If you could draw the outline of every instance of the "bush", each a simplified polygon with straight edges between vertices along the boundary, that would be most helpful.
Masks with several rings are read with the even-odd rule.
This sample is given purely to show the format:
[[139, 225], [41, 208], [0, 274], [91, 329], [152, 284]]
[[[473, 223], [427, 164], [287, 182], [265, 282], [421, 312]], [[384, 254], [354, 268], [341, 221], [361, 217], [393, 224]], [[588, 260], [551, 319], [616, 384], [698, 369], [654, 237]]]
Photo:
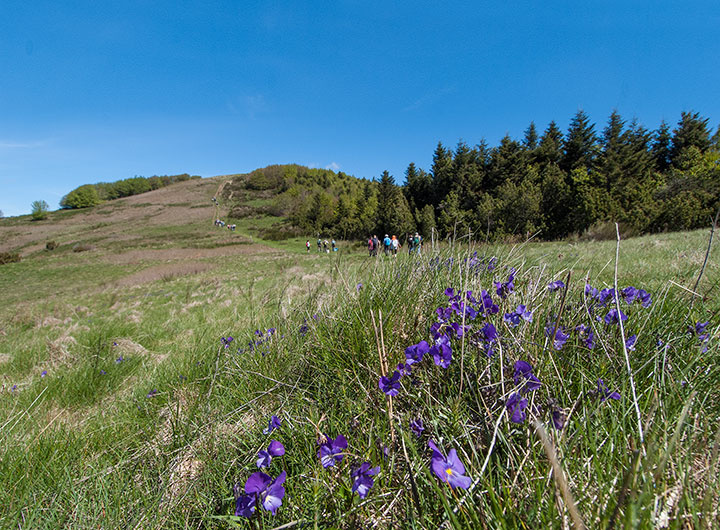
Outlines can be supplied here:
[[16, 252], [0, 252], [0, 265], [17, 262], [21, 262], [21, 257], [19, 252], [15, 251]]
[[100, 200], [97, 188], [93, 185], [87, 184], [77, 188], [61, 199], [60, 203], [60, 207], [74, 209], [83, 208], [95, 206], [100, 203]]
[[59, 246], [57, 242], [53, 241], [48, 241], [46, 244], [46, 250], [50, 251], [54, 250]]
[[38, 201], [34, 201], [31, 205], [32, 213], [31, 211], [32, 219], [34, 221], [47, 219], [48, 214], [49, 206], [43, 199]]

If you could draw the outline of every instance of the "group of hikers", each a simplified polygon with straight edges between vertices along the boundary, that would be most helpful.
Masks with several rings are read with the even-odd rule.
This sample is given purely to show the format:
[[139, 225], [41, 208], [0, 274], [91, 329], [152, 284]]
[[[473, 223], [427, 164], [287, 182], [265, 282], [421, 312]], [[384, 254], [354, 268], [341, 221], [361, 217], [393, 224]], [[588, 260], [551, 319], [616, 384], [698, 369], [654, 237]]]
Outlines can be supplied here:
[[228, 230], [235, 231], [237, 225], [233, 224], [227, 224], [223, 221], [219, 219], [216, 219], [214, 225], [220, 227], [226, 227]]
[[[317, 244], [317, 248], [318, 252], [322, 252], [329, 253], [330, 249], [329, 245], [331, 246], [333, 252], [336, 252], [338, 249], [336, 245], [336, 242], [333, 238], [329, 244], [327, 240], [328, 239], [323, 240], [318, 237]], [[306, 242], [306, 250], [309, 254], [311, 247], [310, 240], [308, 239]]]
[[[390, 236], [386, 233], [382, 241], [375, 235], [368, 238], [368, 251], [371, 258], [379, 255], [381, 249], [386, 256], [391, 255], [396, 256], [399, 250], [402, 246], [398, 238], [394, 235]], [[416, 253], [421, 254], [422, 238], [417, 231], [415, 234], [407, 234], [406, 241], [409, 254]]]
[[[370, 236], [367, 243], [370, 257], [375, 257], [379, 255], [381, 250], [385, 256], [391, 255], [396, 256], [399, 250], [402, 246], [399, 239], [394, 235], [390, 236], [386, 233], [384, 237], [381, 241], [377, 235]], [[422, 246], [423, 240], [419, 233], [415, 232], [414, 234], [407, 234], [406, 241], [409, 255], [415, 253], [420, 254]], [[324, 253], [336, 252], [338, 248], [334, 239], [329, 243], [327, 239], [317, 238], [317, 252]], [[305, 244], [306, 252], [310, 253], [312, 244], [308, 238]]]

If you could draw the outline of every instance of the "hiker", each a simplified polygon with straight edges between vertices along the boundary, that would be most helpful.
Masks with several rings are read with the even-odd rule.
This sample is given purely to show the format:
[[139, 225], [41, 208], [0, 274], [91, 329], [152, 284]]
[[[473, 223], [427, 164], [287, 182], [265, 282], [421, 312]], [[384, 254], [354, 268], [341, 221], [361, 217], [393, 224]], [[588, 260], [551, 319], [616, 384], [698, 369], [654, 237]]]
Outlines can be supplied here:
[[413, 238], [413, 245], [414, 249], [417, 254], [421, 254], [422, 237], [416, 232]]
[[369, 256], [371, 257], [373, 256], [374, 246], [374, 241], [372, 236], [369, 236], [368, 242], [368, 246]]
[[398, 250], [400, 246], [398, 238], [394, 235], [393, 234], [391, 241], [391, 248], [393, 256], [397, 256]]
[[329, 253], [328, 245], [328, 241], [325, 239], [323, 242], [323, 248], [325, 252], [325, 253]]
[[306, 242], [306, 248], [308, 254], [310, 251], [311, 244], [310, 243], [309, 238]]
[[321, 252], [322, 242], [320, 238], [318, 238], [317, 242], [317, 246], [318, 252]]
[[380, 241], [377, 235], [373, 235], [373, 256], [377, 257], [379, 253], [380, 243]]
[[331, 243], [332, 251], [335, 252], [337, 251], [336, 242], [333, 238], [331, 241]]
[[406, 241], [408, 248], [408, 255], [412, 254], [414, 248], [413, 245], [413, 238], [412, 234], [408, 233], [407, 236]]
[[384, 249], [384, 253], [386, 256], [390, 254], [391, 242], [391, 240], [387, 233], [385, 236], [383, 242]]

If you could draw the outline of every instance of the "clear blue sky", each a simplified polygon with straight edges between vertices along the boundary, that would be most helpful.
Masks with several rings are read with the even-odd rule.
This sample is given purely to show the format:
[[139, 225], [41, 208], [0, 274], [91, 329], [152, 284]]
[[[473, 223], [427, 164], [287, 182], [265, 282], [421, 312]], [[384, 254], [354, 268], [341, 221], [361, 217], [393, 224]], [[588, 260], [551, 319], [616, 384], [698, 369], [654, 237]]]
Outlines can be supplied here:
[[700, 112], [715, 130], [720, 120], [720, 9], [716, 1], [590, 1], [430, 2], [350, 1], [44, 0], [2, 0], [0, 14], [0, 209], [7, 215], [28, 214], [32, 200], [44, 199], [55, 209], [60, 198], [78, 185], [142, 175], [188, 173], [209, 176], [247, 171], [273, 163], [295, 163], [336, 169], [371, 179], [387, 168], [400, 184], [409, 161], [428, 170], [437, 141], [454, 147], [460, 138], [472, 146], [484, 138], [493, 146], [507, 133], [519, 139], [532, 119], [541, 131], [554, 119], [564, 131], [571, 117], [582, 107], [601, 131], [613, 109], [653, 130], [664, 119], [674, 126], [685, 109]]

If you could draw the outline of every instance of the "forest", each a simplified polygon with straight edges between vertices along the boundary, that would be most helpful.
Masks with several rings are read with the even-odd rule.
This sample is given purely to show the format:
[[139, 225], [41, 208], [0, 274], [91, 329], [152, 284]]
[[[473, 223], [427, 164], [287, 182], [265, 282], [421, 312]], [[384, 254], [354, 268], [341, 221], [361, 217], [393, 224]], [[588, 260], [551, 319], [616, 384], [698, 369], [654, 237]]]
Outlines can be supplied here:
[[[476, 238], [500, 239], [515, 236], [554, 240], [574, 235], [592, 238], [614, 235], [614, 223], [618, 222], [625, 236], [706, 227], [720, 205], [720, 129], [713, 134], [708, 119], [695, 112], [683, 112], [674, 128], [664, 121], [655, 131], [648, 130], [635, 120], [627, 121], [614, 110], [600, 132], [582, 109], [575, 114], [564, 134], [553, 120], [541, 133], [532, 121], [520, 141], [507, 135], [494, 147], [483, 141], [472, 147], [460, 140], [453, 150], [438, 142], [428, 172], [411, 162], [406, 169], [402, 186], [386, 171], [374, 179], [357, 179], [344, 173], [293, 165], [269, 166], [246, 175], [235, 186], [272, 195], [271, 205], [263, 207], [263, 213], [285, 217], [286, 223], [307, 233], [329, 233], [345, 239], [363, 238], [372, 233], [404, 234], [417, 230], [427, 236], [434, 227], [440, 237], [472, 235]], [[237, 208], [230, 214], [239, 217], [253, 215], [253, 209]]]

